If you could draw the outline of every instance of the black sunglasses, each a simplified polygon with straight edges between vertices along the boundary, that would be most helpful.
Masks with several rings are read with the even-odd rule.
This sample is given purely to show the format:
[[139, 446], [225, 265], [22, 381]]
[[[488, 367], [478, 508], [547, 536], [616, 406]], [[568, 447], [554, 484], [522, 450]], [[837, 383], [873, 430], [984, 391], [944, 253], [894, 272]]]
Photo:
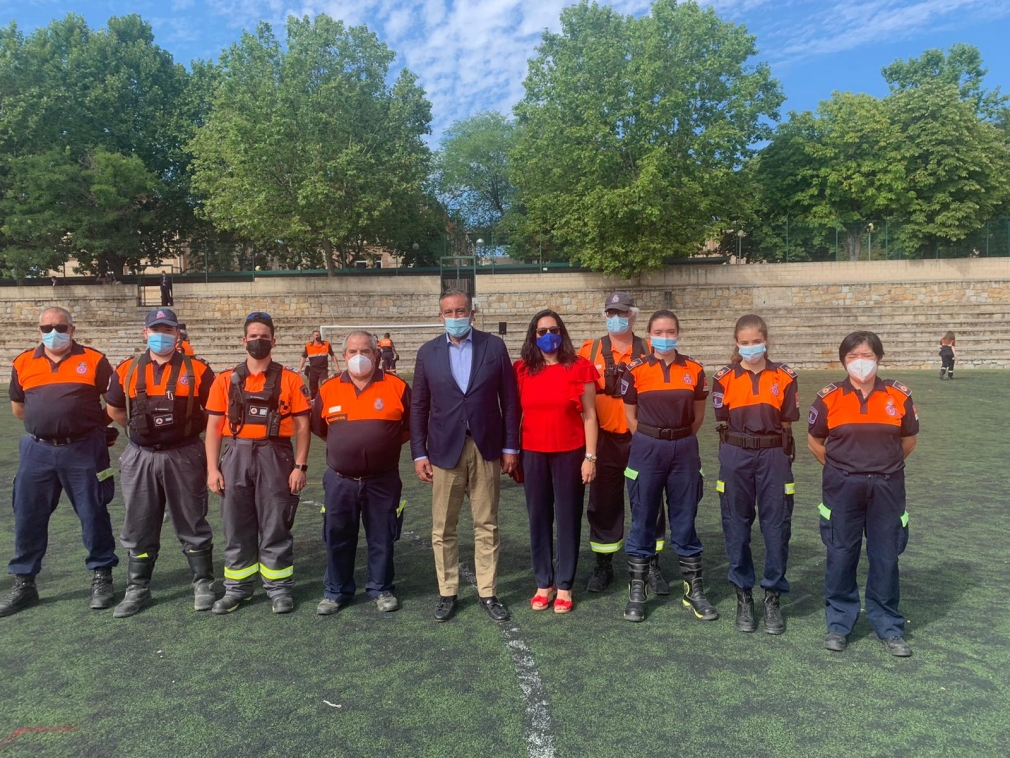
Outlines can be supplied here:
[[246, 322], [248, 322], [257, 319], [264, 319], [272, 322], [272, 317], [268, 313], [260, 311], [249, 313], [246, 318]]
[[40, 325], [39, 328], [42, 333], [47, 334], [51, 333], [55, 329], [58, 333], [63, 334], [67, 333], [71, 327], [67, 324], [58, 324], [54, 325]]
[[559, 326], [552, 326], [554, 327], [538, 328], [537, 327], [536, 332], [537, 336], [544, 336], [548, 333], [558, 335], [561, 331]]

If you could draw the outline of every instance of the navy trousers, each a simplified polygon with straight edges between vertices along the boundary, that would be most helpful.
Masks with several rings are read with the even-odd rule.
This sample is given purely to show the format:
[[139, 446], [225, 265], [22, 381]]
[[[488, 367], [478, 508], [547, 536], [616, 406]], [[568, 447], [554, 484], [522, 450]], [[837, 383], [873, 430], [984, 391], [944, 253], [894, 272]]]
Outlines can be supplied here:
[[[562, 590], [571, 590], [574, 582], [580, 545], [585, 485], [582, 481], [581, 468], [585, 453], [585, 447], [576, 450], [554, 453], [548, 453], [522, 450], [522, 459], [526, 502], [530, 523], [530, 537], [532, 564], [538, 588], [545, 589], [555, 586]], [[555, 567], [554, 542], [554, 524], [556, 519], [557, 525], [557, 558]]]
[[657, 440], [636, 432], [633, 437], [626, 476], [631, 509], [632, 525], [626, 543], [626, 552], [629, 557], [650, 558], [656, 555], [657, 519], [666, 493], [671, 540], [678, 557], [690, 557], [701, 554], [703, 547], [695, 527], [695, 520], [703, 489], [698, 441], [695, 435], [677, 440]]
[[739, 589], [752, 589], [755, 582], [755, 569], [750, 546], [752, 526], [757, 514], [765, 546], [764, 574], [760, 584], [765, 589], [783, 593], [791, 589], [786, 576], [794, 496], [794, 485], [789, 457], [779, 448], [747, 449], [724, 443], [719, 451], [720, 473], [716, 488], [720, 498], [722, 522], [729, 566], [728, 580]]
[[823, 470], [823, 502], [820, 508], [820, 528], [822, 540], [827, 549], [825, 581], [825, 602], [827, 630], [845, 635], [850, 634], [860, 614], [860, 599], [856, 576], [864, 532], [869, 565], [865, 596], [867, 616], [880, 638], [903, 636], [904, 620], [898, 609], [900, 597], [898, 558], [907, 545], [908, 535], [904, 471], [889, 475], [875, 474], [851, 474], [828, 464]]
[[96, 429], [84, 439], [70, 444], [57, 446], [41, 441], [27, 434], [22, 437], [19, 446], [19, 464], [13, 487], [13, 506], [15, 517], [15, 551], [7, 569], [10, 574], [38, 575], [48, 544], [48, 525], [52, 514], [57, 507], [61, 494], [65, 491], [81, 523], [83, 543], [88, 553], [85, 564], [89, 570], [115, 567], [118, 563], [108, 505], [114, 494], [114, 479], [110, 477], [99, 482], [98, 475], [110, 469], [110, 458], [103, 430]]
[[327, 552], [327, 566], [324, 578], [324, 597], [340, 602], [349, 602], [355, 594], [354, 568], [360, 523], [364, 523], [367, 547], [366, 594], [370, 599], [394, 588], [394, 542], [399, 538], [402, 519], [400, 500], [402, 485], [397, 469], [368, 478], [358, 480], [340, 476], [333, 469], [326, 469], [323, 480], [326, 512], [324, 518], [323, 539]]

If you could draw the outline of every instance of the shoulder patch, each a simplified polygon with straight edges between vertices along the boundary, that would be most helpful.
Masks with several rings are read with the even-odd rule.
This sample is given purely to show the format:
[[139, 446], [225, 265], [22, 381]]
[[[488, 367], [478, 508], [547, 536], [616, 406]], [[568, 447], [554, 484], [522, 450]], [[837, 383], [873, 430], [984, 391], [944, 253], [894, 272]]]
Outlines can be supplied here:
[[717, 372], [714, 376], [714, 380], [720, 380], [724, 376], [732, 371], [732, 368], [729, 366], [725, 366]]
[[911, 395], [910, 389], [903, 384], [895, 380], [886, 380], [885, 384], [892, 387], [896, 389], [903, 394], [907, 396]]
[[830, 384], [818, 392], [818, 397], [824, 398], [825, 397], [834, 391], [838, 389], [838, 385], [834, 384]]
[[796, 373], [791, 367], [784, 363], [779, 364], [780, 369], [789, 376], [793, 378], [797, 377]]

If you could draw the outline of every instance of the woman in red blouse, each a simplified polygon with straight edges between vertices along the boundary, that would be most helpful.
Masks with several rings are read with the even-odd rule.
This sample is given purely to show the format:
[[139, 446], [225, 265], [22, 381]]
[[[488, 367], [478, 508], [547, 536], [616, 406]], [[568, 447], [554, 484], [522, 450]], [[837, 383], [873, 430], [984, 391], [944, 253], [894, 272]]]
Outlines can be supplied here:
[[[525, 496], [530, 520], [532, 562], [538, 589], [531, 601], [533, 611], [546, 610], [554, 599], [554, 613], [568, 613], [572, 608], [571, 592], [579, 554], [585, 485], [594, 479], [596, 470], [597, 423], [595, 402], [597, 371], [589, 361], [578, 356], [560, 316], [552, 310], [542, 310], [531, 320], [522, 350], [522, 359], [515, 363], [522, 417], [521, 432]], [[557, 519], [557, 558], [555, 567], [553, 525]]]

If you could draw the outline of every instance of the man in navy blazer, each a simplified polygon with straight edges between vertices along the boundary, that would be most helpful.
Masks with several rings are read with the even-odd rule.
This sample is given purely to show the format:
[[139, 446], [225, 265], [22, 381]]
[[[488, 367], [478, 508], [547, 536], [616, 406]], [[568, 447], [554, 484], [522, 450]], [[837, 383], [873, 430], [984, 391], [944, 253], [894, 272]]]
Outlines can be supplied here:
[[498, 511], [501, 472], [511, 473], [517, 465], [519, 449], [519, 417], [516, 380], [508, 352], [501, 338], [474, 329], [472, 298], [461, 290], [449, 290], [441, 295], [439, 305], [446, 332], [420, 347], [416, 358], [410, 419], [412, 456], [419, 479], [433, 484], [432, 539], [440, 596], [434, 615], [437, 621], [447, 621], [454, 615], [459, 586], [457, 524], [465, 493], [469, 496], [475, 532], [475, 564], [480, 604], [494, 621], [503, 622], [510, 618], [507, 607], [497, 599], [497, 568], [499, 548]]

